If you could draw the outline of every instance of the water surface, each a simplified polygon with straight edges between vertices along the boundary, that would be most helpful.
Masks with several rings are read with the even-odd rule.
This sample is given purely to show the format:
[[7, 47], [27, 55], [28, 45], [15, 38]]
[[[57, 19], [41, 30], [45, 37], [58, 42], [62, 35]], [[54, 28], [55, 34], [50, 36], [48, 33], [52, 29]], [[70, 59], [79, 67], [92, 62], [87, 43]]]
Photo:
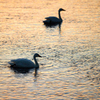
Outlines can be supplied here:
[[[43, 100], [47, 99], [52, 100], [92, 100], [99, 100], [100, 98], [100, 40], [100, 0], [73, 0], [43, 0], [41, 3], [41, 0], [9, 0], [3, 0], [5, 1], [0, 0], [0, 99], [11, 100], [15, 100], [13, 99], [20, 100]], [[34, 71], [26, 74], [15, 73], [9, 68], [7, 62], [12, 59], [21, 58], [27, 58], [31, 60], [33, 56], [37, 52], [43, 57], [38, 59], [40, 66], [37, 77], [34, 77]], [[59, 30], [59, 26], [48, 28], [45, 27], [42, 22], [46, 17], [51, 16], [58, 16], [58, 9], [62, 7], [67, 11], [61, 13], [62, 18], [63, 22], [61, 26], [61, 33]]]

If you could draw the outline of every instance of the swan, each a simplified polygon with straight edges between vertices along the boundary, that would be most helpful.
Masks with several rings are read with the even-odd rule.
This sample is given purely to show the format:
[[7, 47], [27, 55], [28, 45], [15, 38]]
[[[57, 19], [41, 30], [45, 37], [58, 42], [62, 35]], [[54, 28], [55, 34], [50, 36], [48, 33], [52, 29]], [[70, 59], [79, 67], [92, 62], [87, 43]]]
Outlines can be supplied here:
[[62, 20], [63, 21], [60, 14], [61, 11], [65, 11], [65, 10], [61, 8], [58, 10], [58, 14], [59, 18], [52, 16], [44, 18], [46, 19], [46, 20], [42, 22], [46, 25], [51, 25], [49, 24], [53, 25], [57, 24], [61, 24]]
[[25, 58], [21, 58], [12, 60], [9, 62], [8, 61], [8, 65], [9, 63], [11, 68], [20, 69], [24, 69], [22, 70], [27, 69], [27, 70], [30, 69], [35, 68], [35, 75], [37, 73], [37, 69], [39, 69], [39, 65], [36, 59], [36, 57], [42, 57], [37, 53], [35, 53], [32, 60], [34, 59], [35, 63], [32, 62], [32, 61]]

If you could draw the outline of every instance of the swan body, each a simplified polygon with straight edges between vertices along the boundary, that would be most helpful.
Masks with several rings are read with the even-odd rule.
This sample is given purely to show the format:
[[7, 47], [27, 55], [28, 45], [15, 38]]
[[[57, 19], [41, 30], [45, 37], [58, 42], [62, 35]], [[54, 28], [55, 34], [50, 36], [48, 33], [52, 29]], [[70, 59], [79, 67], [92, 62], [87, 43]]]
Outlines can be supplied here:
[[8, 62], [11, 66], [11, 67], [15, 68], [28, 69], [34, 68], [37, 69], [39, 68], [39, 65], [36, 59], [36, 57], [41, 57], [39, 54], [35, 53], [33, 57], [35, 62], [34, 64], [31, 60], [30, 60], [23, 58], [16, 59], [12, 60], [9, 62]]
[[48, 25], [59, 24], [63, 21], [60, 14], [61, 11], [65, 11], [65, 10], [61, 8], [58, 10], [58, 14], [59, 18], [52, 16], [44, 18], [46, 19], [46, 20], [42, 22], [46, 25]]
[[14, 60], [11, 60], [11, 62], [8, 62], [11, 66], [23, 68], [28, 68], [26, 67], [30, 68], [34, 68], [32, 67], [36, 65], [31, 61], [27, 59], [21, 58], [18, 59]]
[[50, 16], [52, 17], [48, 17], [44, 18], [48, 20], [45, 21], [50, 23], [50, 21], [53, 23], [60, 23], [62, 20], [56, 17]]

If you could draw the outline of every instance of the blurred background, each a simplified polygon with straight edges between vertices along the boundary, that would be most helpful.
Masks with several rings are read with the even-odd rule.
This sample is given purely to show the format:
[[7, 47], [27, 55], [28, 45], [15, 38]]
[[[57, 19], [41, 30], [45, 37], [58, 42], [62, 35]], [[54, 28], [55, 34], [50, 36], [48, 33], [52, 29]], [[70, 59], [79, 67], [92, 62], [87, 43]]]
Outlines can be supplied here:
[[[99, 100], [100, 98], [100, 40], [100, 0], [41, 0], [0, 0], [0, 99], [3, 100], [61, 100]], [[13, 59], [22, 58], [26, 58], [32, 60], [34, 53], [38, 53], [43, 57], [38, 59], [40, 67], [38, 71], [38, 76], [34, 78], [34, 70], [26, 74], [18, 73], [14, 73], [14, 71], [9, 68], [7, 62]], [[58, 11], [60, 7], [67, 11], [61, 12], [61, 16], [63, 20], [61, 27], [61, 31], [59, 31], [59, 26], [51, 27], [47, 27], [43, 24], [43, 20], [45, 20], [45, 17], [52, 16], [58, 17]]]

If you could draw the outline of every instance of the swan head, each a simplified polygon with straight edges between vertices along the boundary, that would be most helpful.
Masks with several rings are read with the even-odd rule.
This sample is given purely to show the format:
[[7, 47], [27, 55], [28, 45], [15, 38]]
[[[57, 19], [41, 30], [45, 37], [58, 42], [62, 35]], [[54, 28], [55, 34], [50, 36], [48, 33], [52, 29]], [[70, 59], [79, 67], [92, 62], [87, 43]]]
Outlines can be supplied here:
[[[35, 53], [33, 57], [34, 58], [39, 57], [43, 57], [41, 56], [37, 53]], [[32, 60], [33, 60], [33, 59], [32, 58]]]
[[60, 7], [59, 12], [62, 11], [67, 11], [65, 10], [62, 8], [61, 9]]

